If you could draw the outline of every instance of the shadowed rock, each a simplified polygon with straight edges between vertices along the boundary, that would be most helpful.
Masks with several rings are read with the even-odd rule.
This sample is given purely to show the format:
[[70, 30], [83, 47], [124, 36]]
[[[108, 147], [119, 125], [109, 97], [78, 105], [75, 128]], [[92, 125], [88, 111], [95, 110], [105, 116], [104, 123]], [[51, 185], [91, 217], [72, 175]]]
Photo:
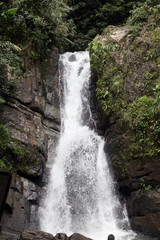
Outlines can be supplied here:
[[55, 240], [55, 239], [52, 234], [40, 231], [32, 231], [26, 230], [28, 231], [25, 231], [21, 234], [20, 239], [21, 240]]
[[68, 236], [64, 233], [57, 233], [55, 237], [55, 240], [68, 240]]
[[74, 54], [70, 56], [69, 59], [70, 62], [76, 61], [76, 58]]
[[78, 233], [73, 233], [69, 238], [69, 240], [92, 240], [92, 239], [85, 237], [85, 236]]

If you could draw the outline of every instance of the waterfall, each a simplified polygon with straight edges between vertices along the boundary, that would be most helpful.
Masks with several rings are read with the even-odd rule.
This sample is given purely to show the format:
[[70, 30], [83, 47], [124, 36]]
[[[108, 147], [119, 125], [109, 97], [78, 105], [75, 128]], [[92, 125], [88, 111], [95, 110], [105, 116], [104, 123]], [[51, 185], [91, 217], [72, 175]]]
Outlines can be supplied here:
[[122, 207], [115, 192], [115, 185], [104, 151], [104, 141], [94, 130], [89, 127], [93, 121], [89, 103], [90, 66], [89, 57], [89, 52], [78, 52], [74, 53], [66, 53], [60, 56], [59, 64], [60, 68], [61, 101], [61, 133], [59, 143], [57, 149], [57, 155], [51, 171], [50, 178], [45, 200], [40, 209], [40, 224], [42, 230], [55, 234], [59, 232], [64, 232], [71, 235], [74, 231], [95, 239], [107, 239], [108, 234], [114, 234], [117, 240], [128, 240], [134, 238], [134, 233], [129, 229], [126, 211], [124, 206]]

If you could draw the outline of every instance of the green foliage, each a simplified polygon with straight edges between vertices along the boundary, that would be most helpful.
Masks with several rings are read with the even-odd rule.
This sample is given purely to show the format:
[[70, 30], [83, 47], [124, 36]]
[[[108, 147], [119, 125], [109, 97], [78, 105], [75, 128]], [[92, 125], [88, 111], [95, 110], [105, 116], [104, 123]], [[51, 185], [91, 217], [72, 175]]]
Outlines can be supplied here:
[[13, 163], [12, 162], [8, 162], [6, 158], [7, 157], [4, 157], [0, 159], [0, 169], [4, 169], [10, 171], [14, 171]]
[[8, 18], [10, 14], [11, 15], [15, 15], [16, 14], [18, 9], [16, 8], [12, 8], [5, 11], [6, 12], [1, 13], [1, 16], [4, 18]]
[[157, 84], [154, 90], [155, 90], [155, 96], [152, 108], [152, 113], [156, 115], [158, 118], [160, 114], [160, 83], [157, 83]]
[[8, 149], [8, 147], [10, 140], [10, 135], [6, 128], [2, 125], [0, 125], [0, 169], [4, 169], [9, 171], [13, 171], [14, 170], [13, 166], [13, 162], [12, 161], [8, 161], [6, 156], [5, 156]]
[[[16, 171], [17, 166], [19, 169], [19, 166], [28, 167], [31, 155], [30, 151], [20, 146], [20, 142], [19, 141], [13, 142], [17, 144], [13, 146], [10, 146], [10, 135], [6, 128], [2, 125], [0, 125], [0, 169], [5, 169], [9, 171]], [[35, 165], [38, 165], [39, 161], [39, 160], [38, 156], [35, 161]]]
[[160, 151], [160, 142], [159, 138], [160, 128], [158, 122], [158, 121], [155, 117], [153, 111], [154, 105], [154, 99], [155, 98], [151, 97], [144, 96], [136, 100], [128, 106], [128, 107], [124, 112], [124, 119], [129, 122], [129, 127], [133, 130], [135, 134], [135, 138], [129, 147], [131, 150], [130, 156], [134, 157], [135, 158], [140, 158], [146, 156], [152, 157], [155, 156], [159, 155]]
[[113, 164], [115, 167], [119, 167], [121, 170], [121, 175], [122, 177], [126, 176], [127, 172], [127, 163], [125, 158], [123, 158], [122, 154], [121, 156], [123, 160], [124, 161], [121, 161], [118, 159], [113, 162]]
[[[131, 28], [133, 37], [134, 37], [138, 36], [147, 19], [149, 15], [153, 14], [154, 16], [152, 21], [150, 24], [154, 29], [158, 22], [160, 15], [160, 5], [156, 5], [159, 3], [158, 0], [153, 1], [149, 0], [148, 0], [144, 2], [146, 3], [142, 3], [138, 2], [134, 5], [132, 11], [131, 9], [130, 14], [131, 14], [127, 21], [127, 26], [128, 24]], [[151, 54], [152, 56], [152, 53]]]
[[21, 66], [22, 62], [20, 56], [20, 49], [15, 45], [8, 41], [0, 41], [0, 60], [1, 58], [0, 65], [0, 83], [1, 87], [0, 89], [1, 103], [4, 103], [4, 99], [10, 97], [15, 97], [17, 92], [17, 81], [18, 77], [22, 74]]
[[151, 107], [153, 103], [153, 99], [152, 97], [148, 97], [144, 95], [144, 96], [136, 100], [128, 106], [127, 110], [124, 111], [124, 118], [129, 122], [129, 126], [132, 128], [138, 127], [139, 128], [146, 128], [148, 125], [148, 119], [150, 118], [151, 114]]
[[[104, 28], [105, 28], [109, 25], [118, 25], [123, 24], [128, 17], [129, 16], [129, 12], [133, 7], [135, 5], [135, 1], [129, 0], [100, 0], [96, 1], [92, 0], [87, 1], [83, 0], [76, 0], [78, 1], [72, 0], [74, 1], [68, 1], [68, 3], [72, 8], [72, 10], [69, 15], [68, 18], [72, 18], [76, 26], [76, 32], [79, 34], [87, 36], [92, 38], [96, 35], [102, 32]], [[144, 0], [140, 0], [136, 3], [144, 2]], [[83, 45], [85, 46], [84, 42]]]
[[40, 58], [41, 60], [46, 56], [50, 46], [54, 42], [59, 38], [65, 35], [68, 29], [66, 22], [64, 19], [68, 13], [69, 9], [63, 0], [42, 0], [38, 1], [28, 0], [14, 0], [5, 5], [4, 1], [0, 6], [0, 19], [2, 26], [0, 33], [3, 40], [11, 42], [22, 47], [26, 54], [31, 58]]
[[[115, 41], [114, 43], [114, 41], [105, 45], [104, 45], [99, 41], [95, 39], [92, 42], [89, 46], [89, 48], [91, 56], [91, 65], [92, 73], [98, 77], [97, 83], [96, 94], [97, 92], [97, 97], [104, 112], [105, 112], [106, 116], [110, 116], [113, 112], [117, 112], [118, 115], [120, 109], [121, 109], [123, 102], [121, 98], [120, 97], [122, 93], [122, 90], [124, 82], [124, 78], [123, 74], [119, 65], [115, 63], [111, 54], [116, 51], [119, 51], [119, 44]], [[110, 64], [106, 64], [108, 61]]]
[[154, 188], [150, 185], [146, 185], [144, 179], [142, 178], [140, 178], [140, 183], [142, 191], [143, 190], [150, 190]]
[[153, 185], [155, 186], [150, 185], [146, 185], [144, 178], [140, 178], [140, 182], [141, 190], [148, 190], [159, 189], [160, 187], [160, 185]]
[[0, 125], [0, 150], [1, 152], [5, 150], [6, 150], [6, 149], [8, 146], [10, 139], [10, 135], [6, 128], [2, 125]]
[[93, 75], [95, 72], [98, 78], [99, 75], [101, 75], [102, 71], [105, 61], [105, 56], [106, 54], [103, 47], [102, 43], [99, 41], [97, 41], [96, 39], [92, 41], [89, 45], [88, 50], [90, 51], [91, 61], [91, 67]]
[[37, 2], [32, 0], [14, 0], [6, 2], [7, 1], [1, 1], [0, 6], [0, 20], [1, 24], [0, 33], [0, 86], [1, 84], [0, 93], [0, 103], [4, 103], [6, 98], [12, 97], [16, 97], [17, 91], [17, 81], [20, 76], [25, 72], [25, 67], [28, 62], [32, 62], [36, 59], [41, 61], [46, 60], [47, 56], [50, 51], [51, 45], [55, 45], [60, 46], [64, 44], [65, 35], [72, 24], [71, 20], [66, 23], [65, 19], [69, 9], [64, 0], [41, 0]]
[[147, 18], [149, 13], [148, 14], [148, 9], [145, 4], [139, 3], [134, 5], [132, 10], [130, 12], [131, 14], [127, 21], [127, 25], [131, 26], [132, 34], [133, 37], [137, 37], [135, 36], [139, 35], [140, 31], [142, 28], [143, 24]]
[[13, 155], [19, 160], [26, 160], [30, 157], [30, 153], [29, 150], [26, 150], [21, 147], [17, 146], [13, 146], [11, 149]]
[[1, 96], [0, 97], [0, 104], [1, 104], [5, 103], [5, 99]]
[[[159, 124], [160, 110], [160, 80], [159, 76], [160, 64], [160, 45], [159, 38], [160, 30], [159, 26], [160, 12], [160, 5], [156, 5], [157, 1], [151, 2], [148, 1], [144, 4], [138, 4], [133, 9], [128, 24], [132, 25], [132, 35], [131, 42], [125, 47], [125, 41], [119, 43], [111, 39], [108, 33], [112, 31], [110, 28], [102, 33], [102, 36], [97, 36], [89, 46], [89, 49], [91, 57], [91, 64], [92, 72], [97, 84], [96, 91], [99, 104], [106, 116], [109, 124], [114, 124], [113, 138], [117, 139], [114, 147], [116, 150], [114, 157], [114, 164], [120, 168], [123, 177], [127, 172], [127, 168], [129, 160], [134, 160], [138, 162], [149, 159], [157, 160], [160, 156], [160, 128]], [[137, 88], [137, 93], [133, 93], [129, 88], [133, 86], [135, 84], [133, 88], [135, 92]], [[138, 65], [141, 61], [143, 63], [141, 71]], [[137, 36], [142, 28], [142, 34]], [[145, 188], [150, 188], [150, 186], [146, 184]], [[140, 88], [136, 87], [140, 84]], [[119, 59], [121, 62], [119, 65]]]
[[34, 166], [38, 166], [40, 163], [40, 158], [38, 157], [36, 157], [34, 163], [33, 162]]
[[138, 4], [133, 6], [133, 9], [130, 11], [131, 15], [128, 19], [127, 22], [132, 25], [136, 23], [144, 22], [147, 18], [148, 17], [148, 13], [147, 9], [146, 9], [144, 4], [140, 4], [140, 3]]

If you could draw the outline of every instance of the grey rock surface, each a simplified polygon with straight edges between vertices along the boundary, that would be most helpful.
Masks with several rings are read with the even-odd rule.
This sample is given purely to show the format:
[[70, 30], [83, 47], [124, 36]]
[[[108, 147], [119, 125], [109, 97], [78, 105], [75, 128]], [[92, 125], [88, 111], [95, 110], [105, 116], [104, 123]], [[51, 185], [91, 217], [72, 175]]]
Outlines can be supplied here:
[[24, 231], [22, 234], [21, 232], [20, 239], [21, 240], [53, 240], [55, 239], [52, 234], [41, 231], [33, 231], [28, 230]]
[[13, 175], [12, 182], [7, 199], [2, 221], [2, 234], [6, 236], [7, 234], [12, 237], [19, 236], [20, 233], [26, 229], [31, 228], [38, 229], [38, 220], [37, 213], [40, 196], [41, 186], [46, 184], [48, 176], [46, 173], [44, 180], [43, 173], [49, 156], [48, 166], [50, 167], [55, 156], [55, 148], [58, 141], [60, 125], [59, 92], [58, 59], [59, 59], [58, 50], [53, 47], [50, 58], [46, 64], [38, 63], [28, 67], [24, 77], [19, 80], [19, 93], [16, 99], [11, 99], [2, 107], [2, 117], [0, 120], [0, 124], [4, 124], [10, 133], [10, 147], [16, 146], [29, 152], [29, 159], [14, 159], [14, 155], [8, 151], [8, 157], [14, 162], [14, 166], [17, 171], [18, 176]]

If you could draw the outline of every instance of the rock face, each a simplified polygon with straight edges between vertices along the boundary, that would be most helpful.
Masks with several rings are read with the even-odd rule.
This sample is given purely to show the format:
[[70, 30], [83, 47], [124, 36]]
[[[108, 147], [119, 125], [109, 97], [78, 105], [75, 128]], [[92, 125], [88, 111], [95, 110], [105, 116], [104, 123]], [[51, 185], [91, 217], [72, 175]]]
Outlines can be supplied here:
[[9, 193], [7, 197], [6, 204], [2, 218], [1, 225], [2, 223], [2, 227], [1, 231], [2, 235], [10, 237], [18, 237], [22, 231], [26, 228], [37, 228], [37, 218], [36, 214], [38, 206], [39, 196], [40, 187], [39, 187], [32, 182], [24, 178], [14, 175], [12, 175], [12, 180]]
[[[130, 27], [118, 27], [110, 26], [100, 35], [98, 35], [90, 45], [91, 64], [92, 68], [93, 78], [96, 83], [97, 89], [96, 89], [99, 107], [101, 108], [101, 119], [105, 119], [105, 125], [103, 121], [102, 131], [105, 132], [106, 143], [105, 146], [105, 152], [109, 157], [117, 182], [117, 186], [121, 195], [125, 198], [131, 223], [133, 229], [158, 237], [160, 236], [159, 215], [160, 211], [159, 206], [160, 197], [159, 193], [160, 185], [160, 159], [159, 148], [160, 150], [159, 137], [160, 128], [159, 125], [159, 112], [156, 110], [158, 105], [156, 105], [159, 90], [159, 69], [160, 45], [157, 37], [157, 29], [160, 23], [156, 21], [155, 13], [150, 9], [152, 13], [148, 18], [147, 21], [142, 23], [142, 27], [136, 37]], [[155, 9], [159, 9], [159, 6], [154, 6]], [[156, 23], [153, 27], [152, 23]]]
[[130, 215], [131, 221], [131, 226], [138, 231], [139, 231], [143, 232], [147, 234], [151, 234], [157, 237], [159, 237], [160, 222], [159, 223], [160, 211], [160, 189], [156, 190], [148, 190], [142, 191], [140, 190], [132, 193], [130, 198], [128, 202], [128, 207]]
[[[45, 64], [35, 64], [35, 66], [28, 67], [25, 77], [19, 80], [19, 93], [17, 99], [12, 99], [5, 104], [1, 110], [2, 117], [0, 123], [4, 125], [10, 133], [10, 140], [7, 158], [11, 160], [19, 176], [13, 175], [12, 182], [9, 192], [2, 220], [2, 233], [16, 236], [26, 228], [38, 228], [37, 211], [39, 203], [39, 193], [41, 189], [40, 186], [45, 184], [46, 180], [42, 178], [47, 159], [48, 159], [48, 149], [51, 149], [52, 159], [54, 158], [54, 151], [59, 135], [60, 118], [59, 105], [59, 96], [58, 63], [58, 52], [56, 48], [53, 48], [49, 61]], [[48, 165], [53, 164], [48, 161]], [[51, 238], [43, 238], [47, 240]]]

